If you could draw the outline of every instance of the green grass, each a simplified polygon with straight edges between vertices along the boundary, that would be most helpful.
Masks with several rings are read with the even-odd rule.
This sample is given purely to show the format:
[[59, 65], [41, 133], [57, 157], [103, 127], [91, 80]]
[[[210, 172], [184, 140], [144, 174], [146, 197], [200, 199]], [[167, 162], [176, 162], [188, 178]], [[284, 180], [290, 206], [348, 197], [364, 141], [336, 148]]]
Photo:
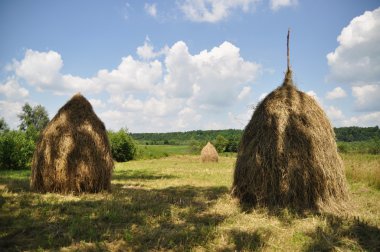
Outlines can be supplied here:
[[138, 145], [138, 152], [137, 159], [156, 159], [164, 157], [166, 157], [174, 155], [182, 155], [191, 154], [190, 151], [190, 147], [187, 145]]
[[[284, 209], [273, 212], [262, 208], [243, 211], [229, 194], [235, 157], [221, 157], [218, 164], [202, 164], [196, 155], [169, 156], [163, 159], [141, 160], [117, 164], [112, 179], [112, 193], [72, 195], [46, 194], [33, 193], [29, 191], [28, 171], [10, 172], [0, 172], [0, 251], [36, 251], [40, 250], [85, 251], [166, 251], [170, 250], [179, 251], [329, 251], [377, 251], [380, 245], [380, 191], [374, 186], [366, 182], [364, 177], [349, 177], [352, 210], [345, 216], [330, 215], [296, 214], [289, 210]], [[346, 166], [362, 161], [362, 169], [374, 161], [365, 158], [347, 156], [343, 156]], [[380, 156], [373, 156], [378, 163]]]

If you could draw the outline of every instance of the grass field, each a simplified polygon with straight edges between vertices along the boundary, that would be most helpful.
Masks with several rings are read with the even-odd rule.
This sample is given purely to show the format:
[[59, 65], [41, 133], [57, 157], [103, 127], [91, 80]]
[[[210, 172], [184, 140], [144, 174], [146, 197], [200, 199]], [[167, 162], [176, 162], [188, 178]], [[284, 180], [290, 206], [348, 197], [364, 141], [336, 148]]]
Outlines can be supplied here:
[[191, 154], [190, 151], [190, 146], [186, 145], [138, 145], [138, 152], [137, 159], [157, 159], [159, 158], [166, 157], [174, 155], [184, 155]]
[[221, 157], [220, 162], [216, 164], [200, 164], [199, 157], [192, 155], [184, 156], [172, 156], [160, 159], [134, 161], [117, 164], [112, 179], [112, 193], [74, 195], [38, 194], [30, 192], [28, 180], [29, 171], [14, 171], [0, 172], [0, 251], [21, 251], [25, 250], [38, 251], [50, 250], [55, 251], [144, 251], [148, 250], [161, 251], [255, 251], [380, 251], [380, 192], [379, 187], [380, 155], [343, 155], [350, 186], [350, 211], [343, 216], [330, 215], [296, 214], [287, 209], [272, 211], [265, 209], [241, 209], [237, 203], [229, 194], [235, 157]]

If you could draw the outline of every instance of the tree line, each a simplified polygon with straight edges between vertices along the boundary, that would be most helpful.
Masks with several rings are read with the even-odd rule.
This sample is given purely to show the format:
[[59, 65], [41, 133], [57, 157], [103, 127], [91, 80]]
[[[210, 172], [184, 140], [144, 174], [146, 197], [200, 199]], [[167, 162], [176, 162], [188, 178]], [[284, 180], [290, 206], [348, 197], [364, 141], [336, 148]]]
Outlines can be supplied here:
[[[213, 143], [219, 153], [224, 152], [237, 152], [240, 140], [244, 131], [237, 129], [215, 130], [198, 130], [183, 132], [157, 133], [129, 133], [127, 128], [123, 128], [118, 131], [107, 131], [108, 137], [110, 142], [112, 155], [116, 161], [122, 162], [135, 159], [138, 154], [138, 145], [188, 145], [191, 153], [199, 153], [201, 149], [208, 142]], [[35, 147], [42, 131], [45, 128], [49, 121], [48, 113], [44, 107], [40, 105], [32, 106], [27, 103], [22, 107], [22, 111], [18, 116], [20, 123], [17, 130], [11, 130], [4, 119], [0, 117], [0, 169], [21, 169], [30, 167], [31, 162]], [[378, 126], [373, 127], [348, 127], [334, 128], [338, 145], [339, 152], [358, 152], [358, 150], [367, 153], [380, 154], [380, 130]]]
[[[156, 145], [160, 144], [181, 145], [189, 145], [193, 141], [199, 141], [203, 142], [208, 141], [214, 141], [219, 135], [229, 141], [239, 141], [243, 133], [243, 130], [235, 129], [227, 129], [225, 130], [199, 130], [183, 132], [157, 133], [131, 133], [132, 137], [141, 144], [151, 144]], [[366, 141], [374, 139], [380, 138], [380, 130], [378, 126], [373, 127], [346, 127], [334, 128], [336, 136], [336, 140], [339, 142], [349, 142]]]

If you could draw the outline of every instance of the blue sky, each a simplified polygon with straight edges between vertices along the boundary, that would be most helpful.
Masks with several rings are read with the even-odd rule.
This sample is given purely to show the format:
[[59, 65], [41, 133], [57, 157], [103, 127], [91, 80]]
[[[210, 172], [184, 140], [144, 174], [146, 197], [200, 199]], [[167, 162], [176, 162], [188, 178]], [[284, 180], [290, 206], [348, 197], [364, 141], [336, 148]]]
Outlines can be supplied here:
[[111, 130], [127, 126], [131, 132], [161, 132], [205, 129], [244, 128], [251, 116], [253, 107], [268, 93], [282, 83], [286, 66], [286, 30], [291, 27], [291, 63], [294, 73], [294, 79], [299, 89], [312, 95], [318, 100], [335, 126], [380, 126], [380, 2], [373, 0], [323, 0], [319, 1], [287, 0], [238, 0], [114, 1], [94, 1], [2, 0], [0, 5], [0, 114], [15, 129], [19, 124], [17, 116], [25, 102], [35, 105], [42, 104], [48, 111], [51, 119], [72, 95], [79, 92], [89, 99], [98, 115]]

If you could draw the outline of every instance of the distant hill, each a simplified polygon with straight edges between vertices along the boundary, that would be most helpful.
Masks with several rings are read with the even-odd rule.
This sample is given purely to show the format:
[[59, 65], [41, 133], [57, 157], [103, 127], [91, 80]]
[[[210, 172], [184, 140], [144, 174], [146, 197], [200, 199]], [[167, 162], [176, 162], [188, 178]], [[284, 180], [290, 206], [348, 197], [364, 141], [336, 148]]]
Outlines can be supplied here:
[[[227, 129], [225, 130], [198, 130], [183, 132], [157, 133], [131, 133], [132, 137], [136, 140], [143, 144], [176, 144], [174, 145], [189, 144], [193, 140], [204, 142], [205, 141], [214, 141], [219, 134], [228, 140], [239, 141], [244, 130], [234, 129]], [[378, 126], [373, 127], [346, 127], [334, 128], [335, 133], [337, 141], [349, 142], [358, 141], [366, 141], [375, 138], [380, 138], [380, 130]]]

